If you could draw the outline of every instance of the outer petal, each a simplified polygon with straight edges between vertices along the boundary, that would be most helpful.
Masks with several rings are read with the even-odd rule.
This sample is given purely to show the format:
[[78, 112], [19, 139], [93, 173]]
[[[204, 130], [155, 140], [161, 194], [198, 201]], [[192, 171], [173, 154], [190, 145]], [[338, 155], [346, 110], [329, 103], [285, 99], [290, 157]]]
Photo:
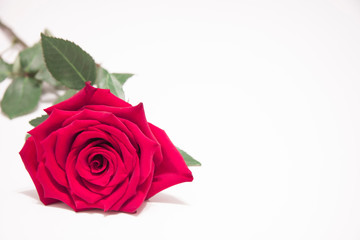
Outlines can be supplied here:
[[46, 205], [56, 202], [58, 202], [58, 200], [44, 197], [44, 191], [42, 186], [37, 178], [37, 174], [38, 164], [36, 153], [36, 148], [33, 137], [29, 137], [26, 142], [21, 151], [20, 150], [20, 155], [26, 168], [30, 175], [34, 183], [38, 193], [40, 200]]
[[64, 121], [72, 116], [77, 113], [66, 111], [56, 110], [58, 111], [53, 111], [49, 118], [39, 125], [30, 131], [29, 130], [29, 134], [39, 141], [43, 140], [45, 138], [53, 132], [58, 130], [62, 125]]
[[44, 196], [48, 198], [58, 199], [59, 200], [65, 203], [75, 210], [76, 210], [74, 203], [68, 192], [67, 188], [64, 187], [57, 183], [53, 178], [46, 168], [43, 162], [40, 162], [38, 167], [37, 176], [36, 176], [43, 187], [44, 191]]
[[150, 198], [157, 193], [171, 186], [184, 182], [191, 182], [193, 179], [192, 173], [188, 168], [184, 160], [179, 152], [170, 140], [165, 132], [161, 129], [149, 123], [151, 129], [161, 146], [163, 156], [163, 160], [160, 166], [156, 167], [152, 185], [147, 195], [146, 199]]
[[151, 186], [152, 181], [154, 172], [154, 164], [152, 167], [151, 173], [143, 184], [139, 186], [136, 190], [136, 195], [130, 199], [126, 202], [125, 202], [123, 206], [121, 206], [120, 211], [131, 213], [134, 213], [141, 205], [145, 199], [149, 190]]
[[56, 143], [56, 132], [53, 132], [46, 140], [48, 141], [42, 141], [41, 143], [44, 149], [44, 162], [46, 167], [53, 177], [56, 182], [65, 187], [68, 187], [68, 183], [66, 177], [66, 175], [63, 168], [60, 167], [56, 160], [56, 158], [53, 149], [55, 149]]
[[124, 101], [112, 94], [109, 89], [101, 89], [92, 87], [88, 81], [85, 87], [72, 97], [51, 107], [44, 110], [49, 114], [55, 109], [74, 111], [78, 110], [87, 105], [102, 105], [118, 107], [128, 107], [132, 105]]

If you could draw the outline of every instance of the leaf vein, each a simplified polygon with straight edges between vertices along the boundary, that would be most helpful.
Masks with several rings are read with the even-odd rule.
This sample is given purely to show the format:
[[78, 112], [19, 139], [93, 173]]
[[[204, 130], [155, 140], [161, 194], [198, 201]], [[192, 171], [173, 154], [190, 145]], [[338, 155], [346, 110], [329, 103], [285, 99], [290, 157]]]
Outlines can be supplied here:
[[85, 80], [84, 77], [82, 75], [71, 62], [56, 46], [50, 41], [46, 40], [49, 44], [50, 43], [51, 46], [60, 54], [76, 73], [84, 82], [86, 82], [86, 78]]

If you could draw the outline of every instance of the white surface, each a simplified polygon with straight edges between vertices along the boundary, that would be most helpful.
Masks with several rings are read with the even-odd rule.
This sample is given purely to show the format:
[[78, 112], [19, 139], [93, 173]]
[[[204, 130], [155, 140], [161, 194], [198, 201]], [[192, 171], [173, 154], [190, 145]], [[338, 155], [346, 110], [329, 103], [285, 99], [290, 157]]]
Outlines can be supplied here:
[[[131, 72], [137, 74], [126, 84], [125, 93], [131, 103], [144, 102], [148, 120], [166, 130], [173, 141], [202, 162], [202, 167], [192, 169], [195, 179], [193, 183], [182, 184], [164, 191], [147, 202], [138, 215], [104, 214], [99, 211], [75, 213], [62, 205], [44, 206], [39, 202], [33, 185], [17, 153], [22, 147], [25, 132], [31, 128], [26, 122], [41, 113], [40, 109], [32, 114], [11, 121], [0, 115], [0, 239], [145, 239], [246, 239], [360, 239], [360, 2], [355, 0], [267, 1], [123, 1], [25, 1], [0, 0], [0, 17], [14, 29], [29, 44], [36, 43], [43, 28], [49, 28], [54, 35], [74, 41], [112, 72]], [[1, 95], [9, 81], [0, 84]], [[2, 36], [0, 40], [1, 50], [7, 43]], [[45, 108], [49, 104], [45, 101], [40, 105]]]

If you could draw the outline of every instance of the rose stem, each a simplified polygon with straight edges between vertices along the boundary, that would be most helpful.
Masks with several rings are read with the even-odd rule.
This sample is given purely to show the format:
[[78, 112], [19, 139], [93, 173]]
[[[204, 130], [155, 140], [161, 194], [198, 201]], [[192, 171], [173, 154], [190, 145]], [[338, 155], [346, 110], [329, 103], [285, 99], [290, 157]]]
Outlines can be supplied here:
[[5, 33], [6, 35], [7, 33], [8, 37], [12, 39], [13, 43], [16, 43], [22, 46], [23, 48], [27, 48], [28, 47], [26, 43], [17, 36], [12, 29], [1, 21], [1, 18], [0, 20], [0, 27]]

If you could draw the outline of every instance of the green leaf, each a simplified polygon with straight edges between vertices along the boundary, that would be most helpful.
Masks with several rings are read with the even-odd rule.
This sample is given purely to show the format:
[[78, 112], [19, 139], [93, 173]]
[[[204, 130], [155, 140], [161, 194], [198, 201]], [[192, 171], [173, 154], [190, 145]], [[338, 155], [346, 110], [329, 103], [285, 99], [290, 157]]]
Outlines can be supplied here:
[[53, 103], [56, 104], [68, 99], [77, 93], [79, 91], [72, 89], [70, 89], [66, 91], [62, 96], [58, 97], [56, 101]]
[[117, 79], [110, 74], [104, 69], [103, 68], [99, 68], [97, 72], [97, 83], [99, 88], [108, 89], [110, 89], [110, 92], [114, 94], [116, 96], [122, 99], [126, 98], [125, 97], [122, 85]]
[[26, 49], [20, 52], [20, 63], [22, 68], [25, 72], [30, 74], [34, 74], [40, 70], [45, 64], [43, 58], [42, 49], [40, 43], [38, 43], [31, 47]]
[[36, 73], [35, 78], [39, 80], [44, 81], [48, 83], [53, 86], [59, 86], [60, 84], [60, 82], [56, 81], [56, 80], [50, 73], [46, 67], [47, 66], [44, 66]]
[[0, 60], [0, 82], [1, 82], [6, 78], [10, 76], [12, 68], [12, 66], [4, 61], [1, 57]]
[[25, 142], [31, 135], [27, 133], [25, 137]]
[[94, 61], [92, 57], [78, 46], [72, 42], [65, 40], [51, 37], [41, 34], [41, 40], [43, 51], [44, 56], [47, 68], [54, 78], [62, 83], [66, 86], [72, 89], [80, 89], [85, 86], [85, 82], [89, 81], [92, 83], [94, 83], [96, 76], [96, 66]]
[[112, 73], [111, 75], [117, 79], [123, 86], [127, 80], [135, 74], [125, 73]]
[[4, 94], [4, 96], [1, 102], [1, 107], [3, 112], [11, 119], [28, 113], [34, 110], [36, 107], [40, 98], [41, 90], [40, 85], [37, 80], [31, 78], [25, 77], [16, 77], [8, 87]]
[[196, 160], [191, 156], [187, 153], [179, 148], [177, 148], [180, 153], [184, 159], [186, 163], [187, 166], [201, 166], [201, 163]]
[[34, 127], [38, 126], [40, 124], [45, 121], [48, 117], [48, 115], [43, 115], [41, 116], [36, 118], [29, 121], [30, 125], [32, 125]]
[[18, 55], [13, 64], [12, 68], [12, 72], [16, 74], [17, 75], [18, 75], [22, 76], [24, 72], [23, 71], [21, 67], [20, 59], [20, 55]]

